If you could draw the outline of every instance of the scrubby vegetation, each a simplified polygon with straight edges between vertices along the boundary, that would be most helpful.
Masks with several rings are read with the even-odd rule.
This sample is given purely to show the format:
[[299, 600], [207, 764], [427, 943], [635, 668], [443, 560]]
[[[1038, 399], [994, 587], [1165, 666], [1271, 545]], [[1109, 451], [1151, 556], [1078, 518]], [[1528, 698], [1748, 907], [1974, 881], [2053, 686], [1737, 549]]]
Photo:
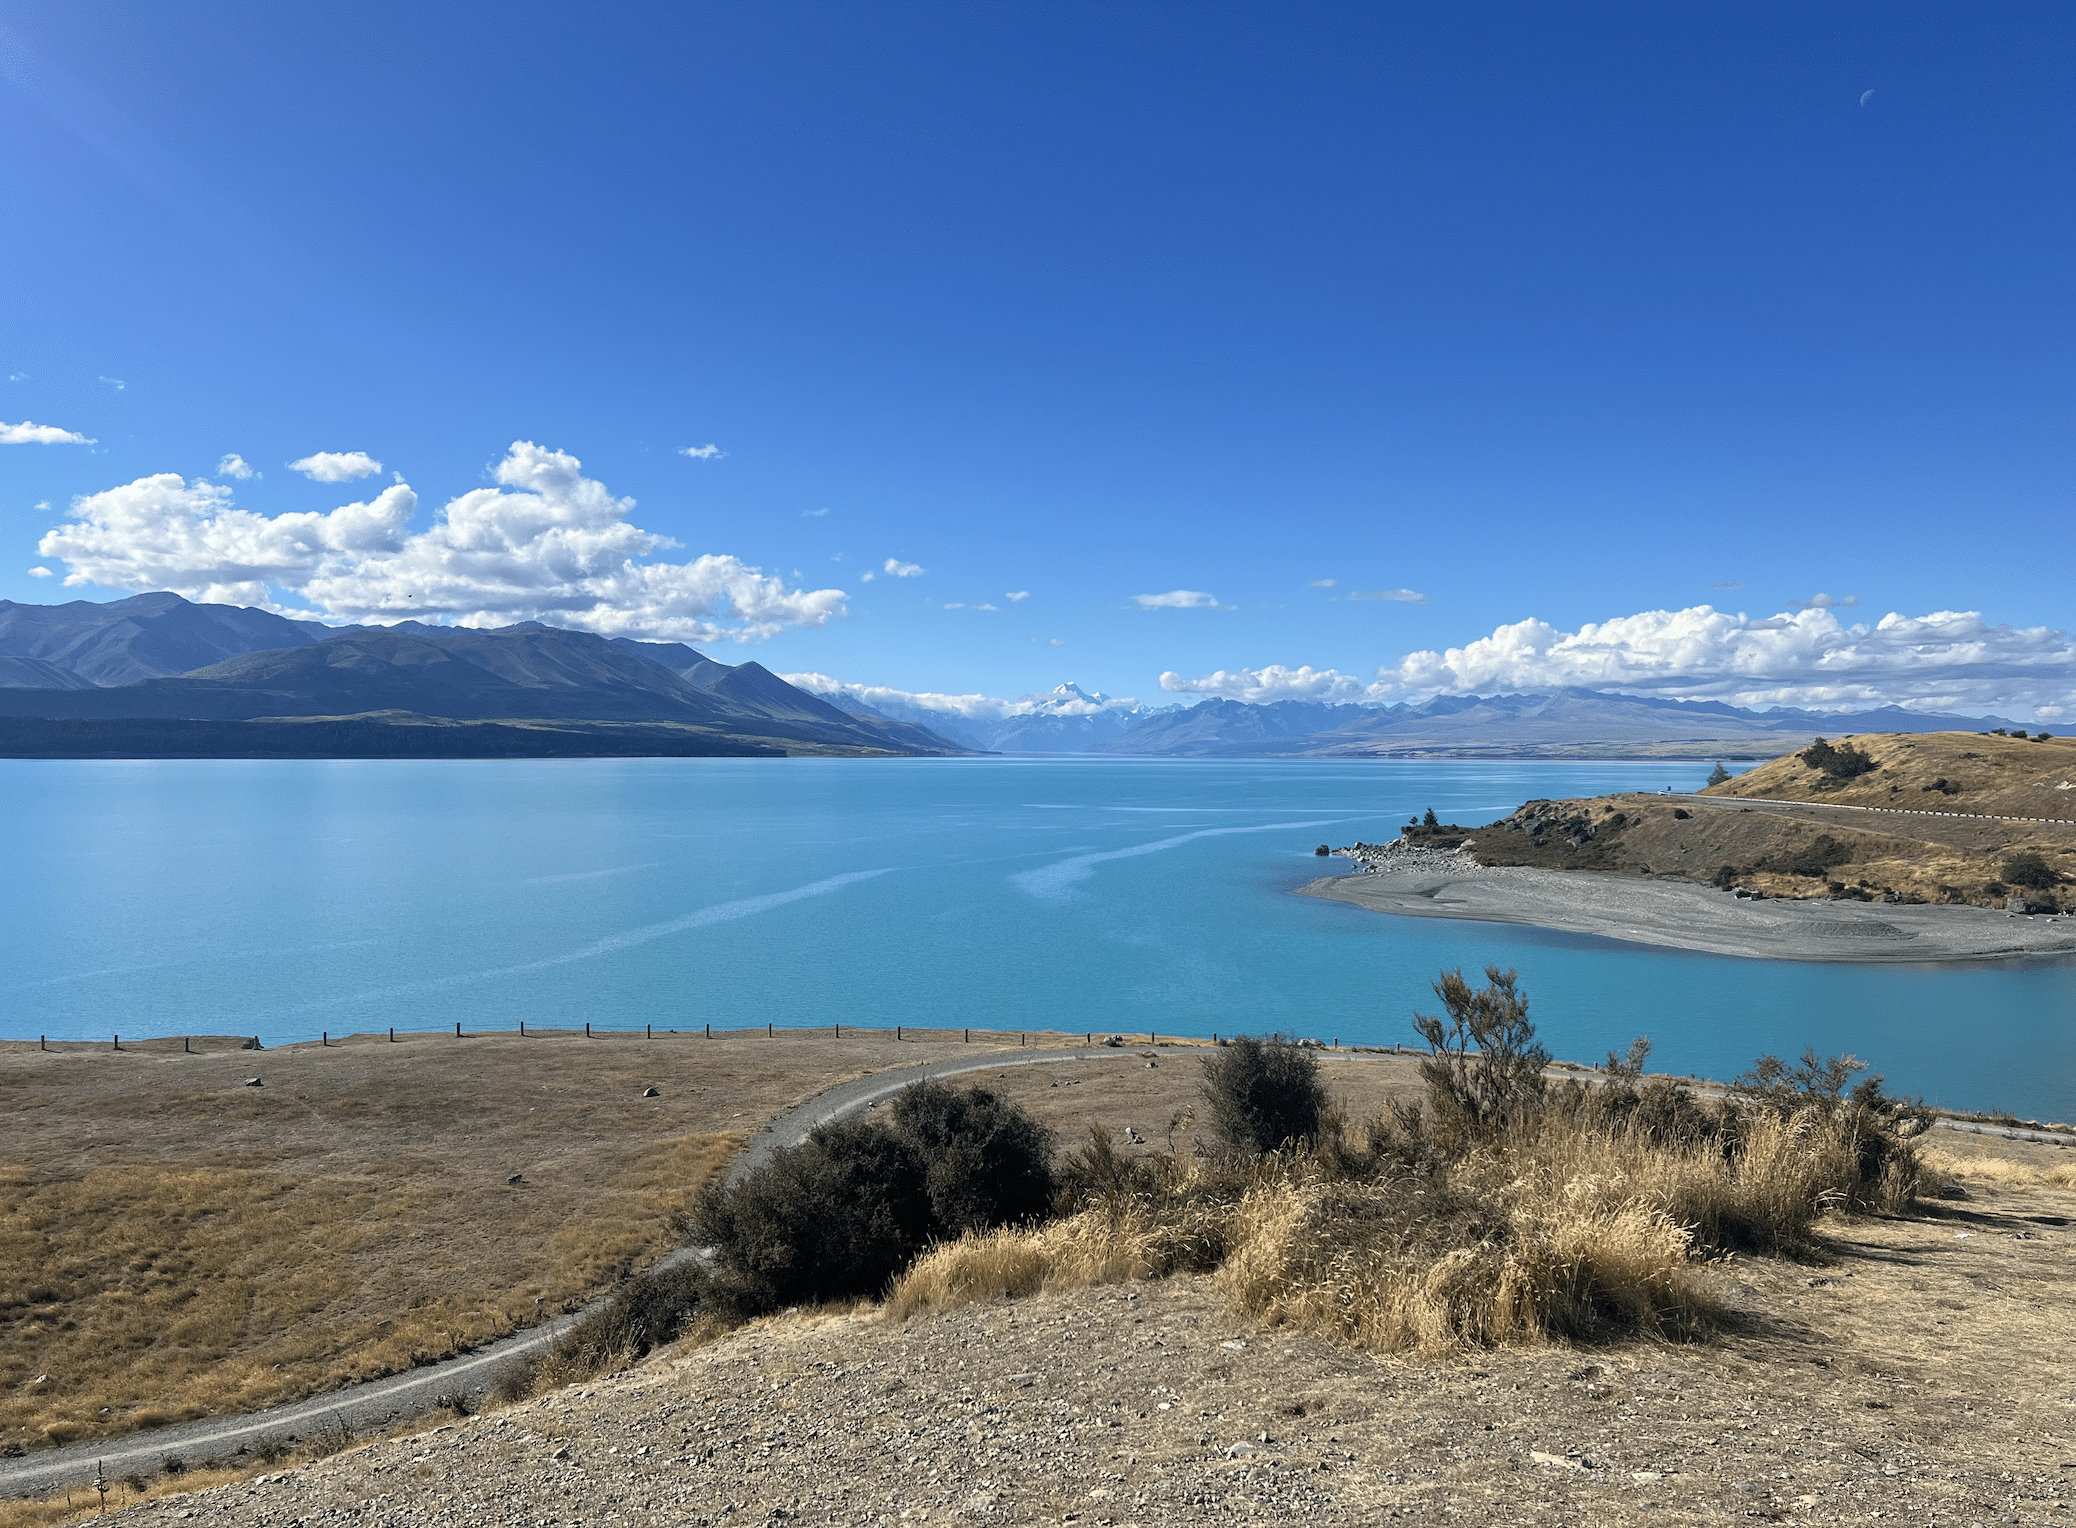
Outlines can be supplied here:
[[1820, 771], [1826, 783], [1842, 783], [1878, 769], [1877, 760], [1850, 742], [1834, 745], [1819, 737], [1799, 755], [1803, 763]]
[[1354, 1125], [1333, 1118], [1315, 1137], [1271, 1153], [1121, 1161], [1100, 1136], [1070, 1161], [1062, 1178], [1073, 1186], [1052, 1222], [969, 1237], [929, 1252], [895, 1284], [890, 1306], [897, 1317], [982, 1299], [1191, 1271], [1214, 1272], [1237, 1310], [1271, 1323], [1291, 1322], [1375, 1349], [1432, 1351], [1528, 1339], [1692, 1332], [1715, 1312], [1707, 1265], [1726, 1252], [1803, 1252], [1823, 1211], [1903, 1207], [1917, 1190], [1914, 1138], [1930, 1117], [1869, 1079], [1849, 1088], [1858, 1062], [1762, 1059], [1729, 1099], [1704, 1100], [1674, 1081], [1642, 1075], [1649, 1042], [1640, 1041], [1593, 1082], [1550, 1086], [1515, 972], [1489, 969], [1482, 989], [1450, 971], [1434, 984], [1447, 1017], [1420, 1017], [1429, 1099]]
[[983, 1089], [961, 1090], [926, 1080], [898, 1093], [883, 1121], [860, 1118], [826, 1124], [736, 1182], [711, 1184], [675, 1227], [681, 1239], [710, 1250], [711, 1264], [689, 1262], [627, 1282], [605, 1309], [577, 1323], [549, 1349], [514, 1361], [496, 1384], [509, 1399], [632, 1361], [677, 1335], [691, 1321], [724, 1328], [782, 1308], [876, 1296], [927, 1247], [939, 1241], [1036, 1219], [1048, 1212], [1056, 1196], [1051, 1133], [1024, 1111]]
[[1206, 1058], [1203, 1095], [1219, 1148], [1124, 1157], [1102, 1130], [1055, 1162], [1045, 1130], [991, 1094], [926, 1084], [903, 1093], [882, 1121], [830, 1125], [732, 1186], [708, 1191], [683, 1230], [713, 1250], [713, 1263], [632, 1282], [610, 1310], [582, 1324], [540, 1364], [507, 1382], [508, 1395], [625, 1361], [695, 1325], [717, 1330], [787, 1306], [885, 1295], [895, 1318], [976, 1301], [1192, 1272], [1214, 1274], [1235, 1310], [1267, 1323], [1292, 1323], [1377, 1350], [1431, 1352], [1525, 1340], [1695, 1333], [1717, 1312], [1710, 1264], [1729, 1253], [1805, 1254], [1821, 1213], [1903, 1209], [1918, 1192], [1917, 1138], [1931, 1118], [1917, 1103], [1893, 1098], [1852, 1058], [1761, 1059], [1723, 1098], [1704, 1098], [1676, 1081], [1644, 1074], [1650, 1042], [1641, 1039], [1589, 1081], [1551, 1082], [1516, 972], [1487, 967], [1482, 987], [1449, 970], [1433, 984], [1443, 1013], [1416, 1015], [1427, 1096], [1352, 1122], [1325, 1096], [1311, 1054], [1280, 1036], [1232, 1042]]
[[1204, 1063], [1204, 1095], [1214, 1129], [1231, 1151], [1254, 1155], [1316, 1138], [1329, 1103], [1313, 1056], [1278, 1033], [1266, 1040], [1241, 1035], [1222, 1047]]

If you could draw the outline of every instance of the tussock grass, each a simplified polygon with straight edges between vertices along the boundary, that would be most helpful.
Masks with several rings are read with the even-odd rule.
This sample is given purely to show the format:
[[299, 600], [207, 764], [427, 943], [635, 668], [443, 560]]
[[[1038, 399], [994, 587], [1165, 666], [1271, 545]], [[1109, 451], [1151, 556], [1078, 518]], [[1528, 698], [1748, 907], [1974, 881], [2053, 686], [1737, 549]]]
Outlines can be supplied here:
[[1937, 1147], [1924, 1149], [1921, 1154], [1925, 1168], [1937, 1177], [1977, 1181], [2019, 1187], [2076, 1188], [2076, 1163], [2035, 1164], [2002, 1157], [1954, 1153]]
[[1709, 1265], [1734, 1249], [1791, 1250], [1805, 1245], [1817, 1214], [1867, 1199], [1850, 1124], [1817, 1111], [1740, 1116], [1734, 1150], [1719, 1135], [1665, 1142], [1636, 1122], [1596, 1118], [1588, 1111], [1549, 1106], [1502, 1135], [1461, 1150], [1445, 1149], [1413, 1109], [1250, 1164], [1215, 1158], [1172, 1159], [1095, 1192], [1084, 1209], [1049, 1224], [967, 1237], [932, 1249], [893, 1286], [886, 1311], [895, 1320], [981, 1301], [1212, 1270], [1233, 1311], [1270, 1325], [1293, 1325], [1378, 1351], [1435, 1353], [1551, 1339], [1588, 1341], [1629, 1333], [1675, 1337], [1698, 1331], [1718, 1312]]

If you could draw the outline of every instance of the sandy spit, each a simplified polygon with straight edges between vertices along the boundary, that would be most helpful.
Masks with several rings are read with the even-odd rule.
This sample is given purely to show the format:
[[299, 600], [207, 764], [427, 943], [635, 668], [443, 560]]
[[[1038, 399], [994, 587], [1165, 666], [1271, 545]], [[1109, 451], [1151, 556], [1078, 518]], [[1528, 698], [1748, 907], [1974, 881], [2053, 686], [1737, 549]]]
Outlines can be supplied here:
[[1384, 913], [1524, 924], [1633, 942], [1751, 958], [1857, 962], [1935, 962], [2076, 956], [2076, 917], [2029, 916], [1964, 906], [1868, 904], [1827, 900], [1746, 900], [1694, 883], [1589, 872], [1479, 866], [1460, 854], [1421, 856], [1421, 863], [1319, 878], [1297, 889], [1298, 894], [1343, 901]]

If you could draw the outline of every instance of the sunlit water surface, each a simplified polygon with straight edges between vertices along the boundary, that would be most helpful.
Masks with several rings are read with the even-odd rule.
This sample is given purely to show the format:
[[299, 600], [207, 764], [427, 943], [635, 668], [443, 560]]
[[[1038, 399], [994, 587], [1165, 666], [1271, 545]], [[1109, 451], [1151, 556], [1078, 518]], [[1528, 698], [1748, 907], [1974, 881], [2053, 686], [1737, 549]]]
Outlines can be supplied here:
[[246, 1033], [274, 1042], [373, 1029], [581, 1025], [668, 1028], [901, 1024], [1193, 1034], [1281, 1031], [1350, 1043], [1401, 1043], [1441, 967], [1517, 966], [1542, 1034], [1557, 1055], [1590, 1060], [1648, 1033], [1657, 1064], [1719, 1077], [1741, 1071], [1758, 1052], [1851, 1051], [1934, 1102], [2065, 1118], [2076, 1115], [2076, 965], [1872, 966], [1726, 959], [1502, 925], [1395, 918], [1287, 893], [1328, 868], [1312, 847], [1386, 838], [1429, 805], [1446, 821], [1487, 822], [1526, 799], [1697, 785], [1702, 766], [1660, 763], [986, 760], [788, 760], [112, 762], [0, 761], [10, 828], [0, 934], [0, 1032], [11, 1038]]

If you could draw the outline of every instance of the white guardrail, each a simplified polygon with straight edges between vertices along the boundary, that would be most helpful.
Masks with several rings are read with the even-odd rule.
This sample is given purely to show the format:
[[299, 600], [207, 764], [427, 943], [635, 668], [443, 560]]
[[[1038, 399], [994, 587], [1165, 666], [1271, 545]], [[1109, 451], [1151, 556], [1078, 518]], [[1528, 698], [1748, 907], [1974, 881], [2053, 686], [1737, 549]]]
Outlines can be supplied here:
[[1928, 816], [1972, 820], [2051, 824], [2076, 826], [2076, 820], [2044, 817], [2025, 817], [1858, 805], [1853, 804], [1781, 800], [1776, 798], [1709, 797], [1691, 793], [1674, 793], [1684, 798], [1717, 804], [1733, 801], [1748, 804], [1818, 808], [1832, 810], [1855, 810], [1902, 815]]

